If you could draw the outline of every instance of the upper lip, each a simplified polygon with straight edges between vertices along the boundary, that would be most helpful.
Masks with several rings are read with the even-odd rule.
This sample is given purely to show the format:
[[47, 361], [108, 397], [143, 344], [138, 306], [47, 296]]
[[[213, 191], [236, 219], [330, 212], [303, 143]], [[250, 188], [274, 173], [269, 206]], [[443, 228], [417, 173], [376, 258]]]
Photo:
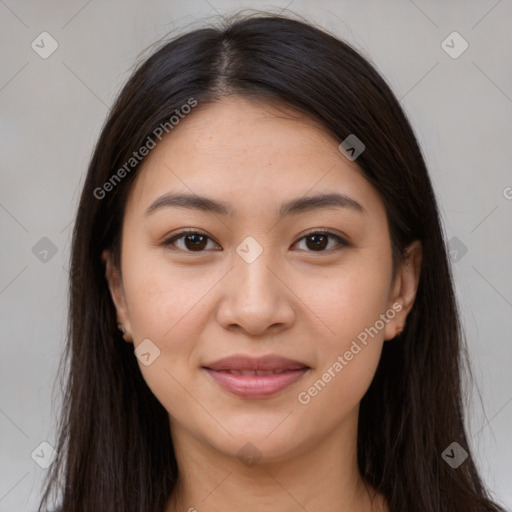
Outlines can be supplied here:
[[217, 371], [226, 370], [257, 370], [292, 370], [305, 368], [309, 368], [306, 364], [277, 355], [271, 354], [260, 357], [254, 357], [242, 354], [236, 354], [204, 365], [202, 367]]

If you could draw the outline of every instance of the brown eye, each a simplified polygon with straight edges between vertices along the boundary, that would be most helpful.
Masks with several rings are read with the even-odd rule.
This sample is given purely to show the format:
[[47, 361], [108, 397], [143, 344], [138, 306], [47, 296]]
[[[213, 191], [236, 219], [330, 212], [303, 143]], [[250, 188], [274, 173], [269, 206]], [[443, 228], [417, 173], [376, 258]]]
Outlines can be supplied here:
[[206, 244], [207, 237], [203, 235], [199, 234], [190, 234], [185, 236], [183, 240], [186, 247], [191, 250], [201, 250], [205, 248]]
[[[331, 250], [338, 250], [349, 245], [343, 238], [338, 235], [334, 233], [329, 232], [317, 231], [308, 234], [298, 241], [306, 240], [306, 250], [313, 252], [327, 252]], [[335, 241], [334, 247], [329, 247], [329, 238]]]
[[[205, 234], [197, 231], [185, 231], [180, 233], [165, 241], [164, 244], [166, 246], [176, 246], [176, 248], [180, 249], [187, 252], [203, 252], [208, 244], [207, 245], [208, 240], [212, 240]], [[179, 241], [183, 241], [181, 248], [175, 243]]]
[[[344, 247], [349, 246], [348, 242], [340, 236], [334, 233], [326, 231], [318, 231], [307, 234], [298, 241], [306, 240], [306, 251], [311, 252], [327, 252], [339, 250]], [[190, 231], [181, 232], [164, 242], [164, 245], [174, 249], [179, 249], [186, 252], [204, 252], [208, 247], [208, 241], [212, 241], [210, 237], [203, 233], [198, 231]], [[336, 243], [329, 245], [331, 240]], [[180, 246], [177, 242], [182, 242]]]
[[[306, 243], [307, 247], [313, 250], [318, 250], [316, 249], [322, 250], [326, 248], [328, 244], [328, 236], [323, 234], [314, 234], [309, 236], [305, 238], [309, 241], [307, 242]], [[312, 242], [309, 245], [308, 242]]]

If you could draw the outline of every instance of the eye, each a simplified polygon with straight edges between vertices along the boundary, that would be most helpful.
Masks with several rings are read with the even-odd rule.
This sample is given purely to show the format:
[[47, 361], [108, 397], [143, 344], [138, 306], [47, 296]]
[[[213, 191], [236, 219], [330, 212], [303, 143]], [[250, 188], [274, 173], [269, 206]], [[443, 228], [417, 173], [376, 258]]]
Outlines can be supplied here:
[[[210, 237], [204, 233], [196, 230], [188, 230], [181, 232], [166, 240], [163, 244], [168, 247], [173, 246], [186, 252], [202, 252], [208, 248], [208, 241], [213, 241]], [[333, 250], [333, 247], [329, 247], [329, 239], [335, 240], [334, 250], [349, 246], [349, 243], [342, 237], [334, 233], [327, 231], [313, 231], [302, 237], [296, 244], [306, 239], [306, 250], [313, 252], [328, 252]], [[181, 248], [176, 242], [183, 242]]]
[[164, 242], [164, 246], [169, 246], [176, 245], [175, 242], [179, 241], [183, 241], [184, 246], [178, 248], [187, 252], [202, 252], [206, 248], [207, 244], [207, 240], [212, 240], [207, 235], [199, 231], [193, 230], [186, 230], [188, 231], [183, 231], [172, 237]]
[[329, 252], [333, 250], [333, 247], [327, 247], [329, 244], [328, 240], [330, 238], [336, 242], [334, 245], [334, 251], [339, 250], [344, 247], [349, 246], [349, 243], [342, 237], [334, 233], [327, 231], [313, 231], [301, 238], [297, 243], [301, 242], [302, 240], [306, 240], [306, 248], [313, 252]]

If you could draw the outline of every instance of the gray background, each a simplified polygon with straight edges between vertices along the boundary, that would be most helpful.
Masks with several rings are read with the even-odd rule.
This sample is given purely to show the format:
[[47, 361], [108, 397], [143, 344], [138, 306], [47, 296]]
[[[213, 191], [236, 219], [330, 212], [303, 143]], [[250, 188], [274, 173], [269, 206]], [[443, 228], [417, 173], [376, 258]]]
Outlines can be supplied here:
[[[419, 137], [439, 199], [445, 229], [453, 250], [453, 270], [478, 391], [474, 387], [468, 413], [471, 443], [486, 482], [505, 503], [512, 508], [512, 390], [511, 381], [512, 279], [510, 270], [512, 221], [511, 129], [512, 121], [512, 5], [510, 0], [458, 1], [393, 0], [380, 2], [323, 0], [264, 3], [231, 0], [143, 1], [24, 1], [0, 0], [1, 104], [0, 141], [2, 158], [0, 199], [1, 259], [0, 292], [1, 330], [0, 393], [0, 511], [31, 511], [36, 507], [44, 471], [30, 456], [43, 440], [55, 445], [55, 427], [60, 395], [58, 384], [52, 402], [52, 388], [64, 340], [69, 249], [73, 215], [90, 155], [110, 105], [143, 49], [172, 30], [198, 27], [203, 20], [244, 8], [271, 9], [289, 8], [348, 40], [365, 54], [385, 76], [407, 112]], [[469, 48], [456, 59], [447, 54], [440, 43], [455, 30], [468, 42]], [[45, 30], [59, 43], [56, 51], [44, 60], [30, 45]], [[43, 236], [51, 240], [57, 251], [54, 255], [31, 250]], [[460, 41], [453, 42], [454, 50], [461, 48]]]

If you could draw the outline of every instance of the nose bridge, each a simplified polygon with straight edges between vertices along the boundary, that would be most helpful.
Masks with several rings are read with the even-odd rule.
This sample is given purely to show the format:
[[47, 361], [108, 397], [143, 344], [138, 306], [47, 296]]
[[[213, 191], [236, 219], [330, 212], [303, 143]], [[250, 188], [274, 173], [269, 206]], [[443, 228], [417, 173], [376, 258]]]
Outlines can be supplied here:
[[229, 285], [225, 288], [226, 292], [219, 313], [219, 320], [226, 327], [230, 325], [237, 324], [252, 334], [262, 333], [268, 327], [275, 324], [289, 324], [293, 318], [293, 309], [287, 296], [287, 289], [275, 275], [279, 270], [275, 263], [277, 259], [263, 239], [263, 235], [259, 237], [262, 243], [258, 242], [255, 237], [248, 236], [236, 247]]
[[[263, 241], [263, 236], [258, 236], [260, 243], [254, 236], [247, 236], [236, 248], [237, 256], [235, 266], [236, 279], [239, 279], [238, 284], [243, 289], [245, 294], [254, 295], [269, 293], [269, 288], [275, 287], [275, 277], [269, 268], [272, 262], [276, 263], [276, 257], [272, 253], [272, 249], [268, 241]], [[272, 297], [266, 297], [267, 300]]]

